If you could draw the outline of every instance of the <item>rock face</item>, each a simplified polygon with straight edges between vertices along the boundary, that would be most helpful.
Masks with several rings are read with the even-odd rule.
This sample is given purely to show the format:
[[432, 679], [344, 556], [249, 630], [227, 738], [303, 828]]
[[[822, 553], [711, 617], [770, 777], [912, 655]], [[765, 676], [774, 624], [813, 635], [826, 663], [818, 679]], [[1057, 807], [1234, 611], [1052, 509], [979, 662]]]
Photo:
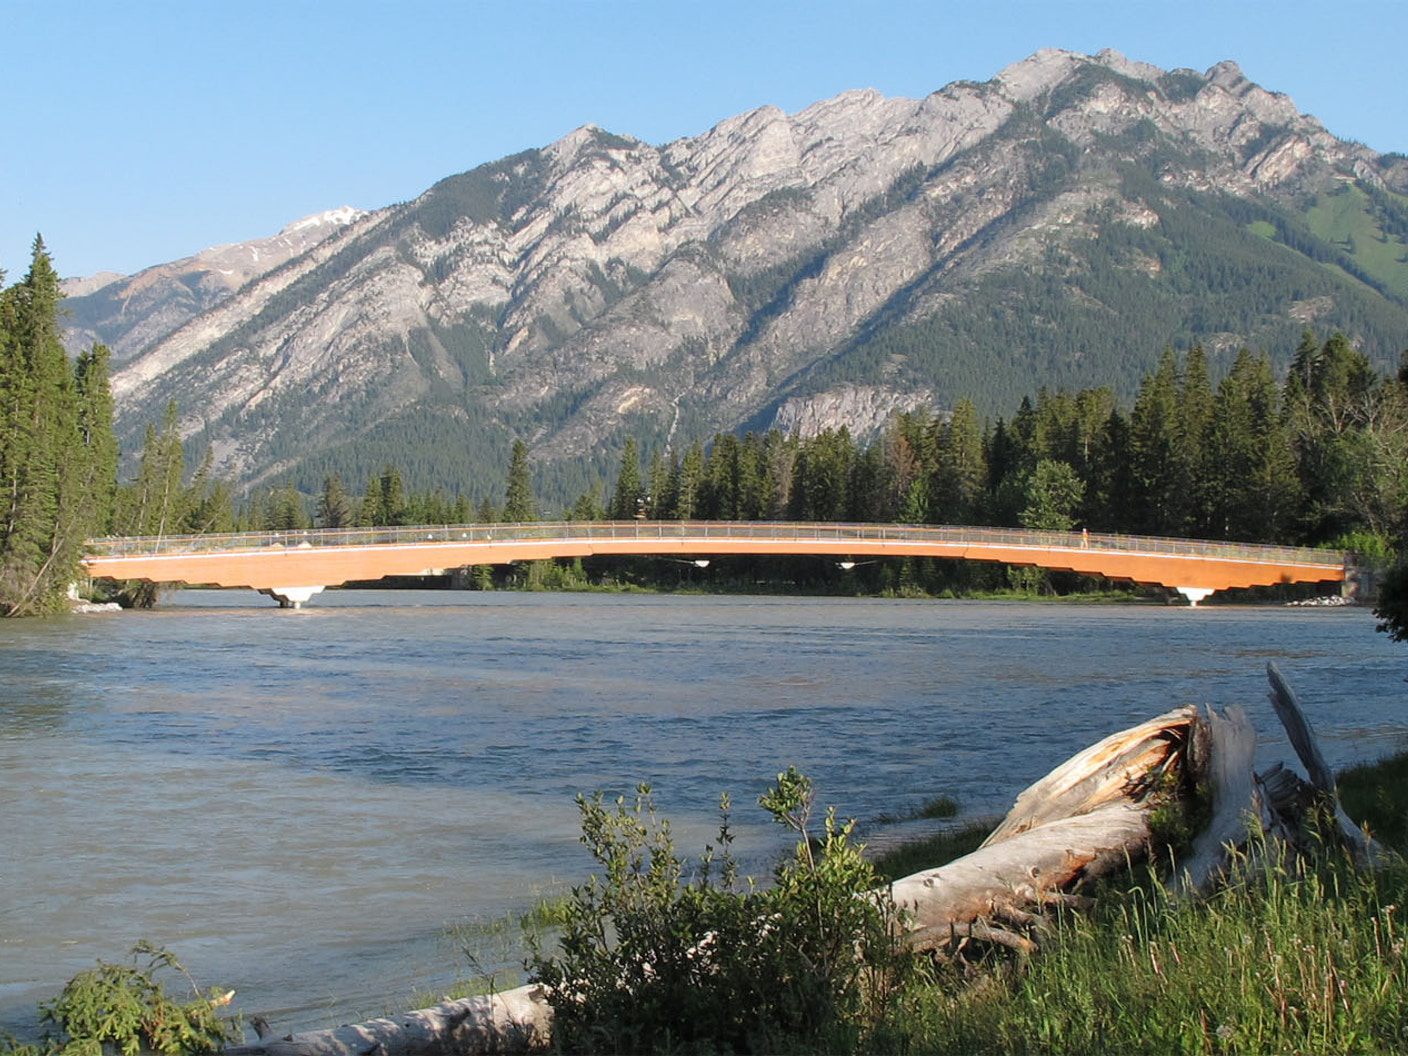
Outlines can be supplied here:
[[[126, 447], [176, 399], [189, 443], [212, 446], [217, 468], [244, 486], [289, 476], [311, 491], [329, 470], [357, 482], [386, 461], [412, 463], [412, 483], [463, 483], [481, 495], [497, 493], [511, 440], [522, 437], [563, 500], [612, 464], [627, 434], [649, 449], [734, 429], [846, 427], [868, 436], [895, 410], [971, 397], [991, 413], [1007, 413], [1040, 384], [1135, 383], [1168, 341], [1191, 332], [1232, 348], [1298, 327], [1290, 299], [1271, 289], [1220, 315], [1190, 292], [1188, 253], [1199, 253], [1187, 216], [1207, 214], [1249, 253], [1291, 261], [1292, 240], [1264, 234], [1300, 222], [1316, 197], [1349, 185], [1392, 201], [1408, 187], [1408, 164], [1337, 139], [1285, 97], [1254, 86], [1229, 62], [1205, 72], [1165, 71], [1117, 55], [1042, 51], [982, 84], [954, 83], [919, 101], [852, 91], [789, 115], [770, 106], [727, 119], [701, 135], [657, 147], [588, 125], [551, 144], [445, 179], [411, 202], [367, 213], [345, 210], [261, 242], [215, 250], [74, 296], [76, 344], [101, 336], [123, 364], [112, 381]], [[1318, 326], [1358, 297], [1387, 297], [1390, 330], [1408, 311], [1386, 283], [1372, 289], [1321, 266], [1322, 285], [1298, 291], [1296, 304], [1329, 297]], [[1146, 288], [1149, 304], [1178, 305], [1184, 317], [1147, 311], [1152, 338], [1133, 323]], [[1388, 342], [1359, 315], [1358, 341]]]
[[128, 278], [111, 272], [96, 277], [65, 280], [63, 288], [71, 315], [66, 342], [72, 353], [98, 342], [108, 345], [117, 364], [125, 361], [248, 284], [293, 259], [345, 225], [363, 216], [363, 211], [344, 206], [295, 221], [274, 237], [215, 247], [178, 261], [152, 267]]

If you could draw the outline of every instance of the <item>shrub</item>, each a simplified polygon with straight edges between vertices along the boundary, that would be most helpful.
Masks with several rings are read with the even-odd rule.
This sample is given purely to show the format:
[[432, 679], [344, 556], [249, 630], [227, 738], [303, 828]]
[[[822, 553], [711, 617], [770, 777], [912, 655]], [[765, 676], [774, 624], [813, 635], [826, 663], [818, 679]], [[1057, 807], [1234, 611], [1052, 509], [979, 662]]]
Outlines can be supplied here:
[[668, 822], [658, 817], [649, 785], [639, 785], [634, 801], [579, 797], [584, 842], [604, 871], [572, 891], [556, 953], [535, 952], [529, 966], [533, 980], [546, 986], [554, 1011], [554, 1044], [569, 1052], [671, 1051], [712, 1052], [853, 1049], [861, 1045], [913, 962], [899, 942], [897, 909], [885, 895], [872, 893], [879, 879], [851, 840], [852, 823], [840, 824], [830, 810], [815, 843], [808, 832], [813, 792], [806, 778], [789, 768], [759, 803], [799, 837], [794, 853], [778, 866], [770, 888], [740, 882], [730, 851], [729, 799], [722, 798], [719, 839], [692, 865], [675, 852]]
[[228, 1002], [229, 995], [210, 994], [203, 998], [191, 982], [192, 999], [184, 1004], [172, 999], [155, 976], [162, 968], [185, 975], [185, 971], [170, 952], [142, 942], [132, 949], [132, 965], [98, 962], [97, 966], [73, 977], [53, 1001], [40, 1006], [42, 1020], [57, 1027], [60, 1034], [37, 1045], [6, 1044], [2, 1049], [12, 1056], [99, 1056], [114, 1049], [126, 1056], [147, 1052], [171, 1056], [214, 1053], [239, 1035], [235, 1026], [216, 1012]]

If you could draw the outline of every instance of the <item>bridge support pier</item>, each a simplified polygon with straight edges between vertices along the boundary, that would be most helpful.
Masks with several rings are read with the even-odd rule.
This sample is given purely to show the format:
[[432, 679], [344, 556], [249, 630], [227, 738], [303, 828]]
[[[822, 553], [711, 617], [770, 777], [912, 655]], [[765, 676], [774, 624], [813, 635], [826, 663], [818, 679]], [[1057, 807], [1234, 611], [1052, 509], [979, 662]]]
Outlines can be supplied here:
[[1214, 592], [1214, 588], [1209, 588], [1185, 586], [1180, 586], [1173, 588], [1179, 593], [1183, 595], [1189, 602], [1191, 607], [1195, 607]]
[[321, 585], [315, 586], [277, 587], [260, 589], [259, 593], [269, 596], [278, 601], [280, 608], [286, 608], [299, 609], [315, 595], [323, 591], [325, 587]]

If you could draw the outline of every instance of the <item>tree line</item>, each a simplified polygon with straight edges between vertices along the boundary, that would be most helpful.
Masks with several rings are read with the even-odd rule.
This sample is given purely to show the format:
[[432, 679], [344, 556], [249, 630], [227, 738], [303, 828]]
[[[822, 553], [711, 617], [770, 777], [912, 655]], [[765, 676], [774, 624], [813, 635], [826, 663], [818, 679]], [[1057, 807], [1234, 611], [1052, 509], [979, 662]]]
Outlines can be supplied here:
[[[1357, 547], [1381, 551], [1403, 527], [1408, 495], [1408, 358], [1396, 375], [1382, 375], [1338, 332], [1322, 343], [1308, 331], [1297, 348], [1288, 377], [1278, 384], [1267, 355], [1243, 351], [1215, 386], [1200, 345], [1180, 356], [1170, 349], [1143, 382], [1131, 409], [1120, 408], [1110, 387], [1070, 391], [1042, 389], [1008, 417], [981, 422], [967, 399], [943, 415], [923, 409], [895, 416], [871, 444], [859, 444], [843, 427], [804, 438], [777, 433], [717, 434], [709, 444], [655, 453], [644, 463], [628, 440], [614, 490], [599, 508], [610, 517], [983, 524], [1276, 543]], [[577, 507], [590, 511], [593, 496], [584, 496]]]

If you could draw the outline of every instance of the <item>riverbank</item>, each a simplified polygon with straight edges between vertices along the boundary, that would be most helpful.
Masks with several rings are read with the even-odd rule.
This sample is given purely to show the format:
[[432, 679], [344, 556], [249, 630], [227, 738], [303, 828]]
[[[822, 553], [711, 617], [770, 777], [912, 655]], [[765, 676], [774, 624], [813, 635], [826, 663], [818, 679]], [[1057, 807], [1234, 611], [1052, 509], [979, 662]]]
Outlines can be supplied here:
[[[942, 974], [905, 994], [879, 1036], [903, 1039], [894, 1049], [912, 1054], [1145, 1052], [1218, 1053], [1401, 1051], [1408, 1036], [1408, 926], [1399, 907], [1408, 905], [1408, 871], [1401, 857], [1378, 871], [1359, 871], [1335, 850], [1326, 850], [1308, 867], [1254, 864], [1209, 899], [1175, 899], [1152, 877], [1103, 894], [1099, 909], [1091, 919], [1066, 918], [1030, 961], [988, 962], [974, 979]], [[1408, 850], [1408, 752], [1347, 770], [1339, 780], [1345, 810], [1400, 856]]]

